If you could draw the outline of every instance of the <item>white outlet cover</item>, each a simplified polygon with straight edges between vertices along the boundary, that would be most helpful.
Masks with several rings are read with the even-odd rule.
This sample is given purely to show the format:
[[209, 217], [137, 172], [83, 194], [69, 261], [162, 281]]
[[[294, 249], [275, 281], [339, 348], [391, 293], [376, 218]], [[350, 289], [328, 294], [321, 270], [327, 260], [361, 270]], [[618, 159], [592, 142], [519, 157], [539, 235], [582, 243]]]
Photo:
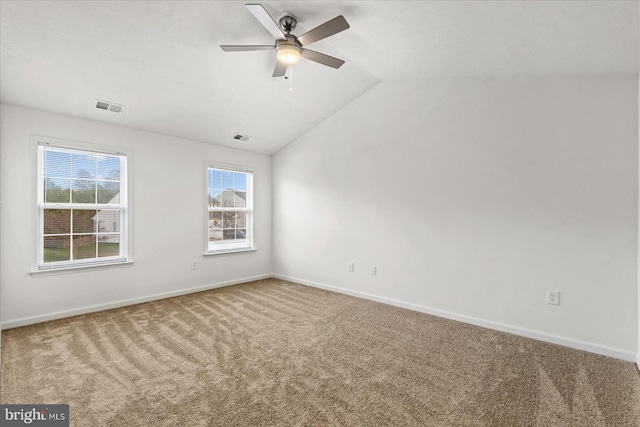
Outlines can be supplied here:
[[552, 305], [559, 305], [560, 292], [559, 291], [551, 290], [547, 290], [547, 296], [546, 300], [547, 304]]

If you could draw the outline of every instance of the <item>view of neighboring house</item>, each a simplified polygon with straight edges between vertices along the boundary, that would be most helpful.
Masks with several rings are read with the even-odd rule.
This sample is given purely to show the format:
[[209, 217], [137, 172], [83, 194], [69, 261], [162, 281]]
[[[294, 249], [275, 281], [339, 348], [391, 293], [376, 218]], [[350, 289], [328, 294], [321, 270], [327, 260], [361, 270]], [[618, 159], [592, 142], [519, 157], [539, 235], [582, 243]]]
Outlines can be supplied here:
[[222, 191], [217, 197], [209, 196], [209, 241], [237, 239], [245, 237], [246, 217], [245, 213], [240, 211], [216, 211], [217, 208], [246, 208], [246, 191], [228, 190]]

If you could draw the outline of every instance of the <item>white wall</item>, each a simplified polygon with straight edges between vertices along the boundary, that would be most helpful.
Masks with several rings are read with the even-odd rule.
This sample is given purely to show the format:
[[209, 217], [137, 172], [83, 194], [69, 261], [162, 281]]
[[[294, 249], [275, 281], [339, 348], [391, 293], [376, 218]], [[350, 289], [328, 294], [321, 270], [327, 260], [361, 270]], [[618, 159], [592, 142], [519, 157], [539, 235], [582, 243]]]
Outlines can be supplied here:
[[[638, 167], [637, 78], [546, 78], [447, 79], [406, 82], [382, 82], [273, 157], [274, 225], [273, 271], [279, 276], [498, 328], [631, 360], [635, 358], [638, 337], [637, 276]], [[547, 288], [561, 291], [561, 306], [550, 306], [544, 302]], [[347, 273], [347, 261], [356, 262], [356, 272]], [[378, 276], [369, 275], [369, 265], [378, 266]]]
[[[0, 158], [0, 192], [3, 196], [0, 255], [2, 292], [2, 321], [5, 328], [22, 324], [118, 305], [124, 301], [138, 301], [218, 284], [243, 281], [270, 274], [271, 265], [271, 157], [103, 123], [6, 105], [1, 105], [0, 126], [1, 151]], [[36, 147], [30, 140], [31, 134], [98, 144], [125, 147], [132, 150], [132, 167], [133, 253], [135, 261], [133, 265], [60, 274], [30, 275], [31, 236], [35, 218]], [[205, 160], [248, 166], [254, 170], [255, 184], [255, 243], [258, 251], [250, 253], [203, 257], [205, 225]], [[191, 260], [198, 260], [199, 269], [191, 270]]]
[[[1, 353], [1, 337], [2, 325], [1, 321], [2, 317], [2, 286], [3, 288], [2, 279], [2, 274], [1, 276], [2, 268], [2, 256], [1, 243], [0, 246], [0, 355]], [[1, 232], [2, 226], [2, 184], [0, 187], [0, 241], [2, 236]], [[2, 180], [1, 178], [2, 174], [2, 139], [0, 136], [0, 184], [1, 184]], [[0, 109], [0, 129], [1, 127], [1, 111]]]

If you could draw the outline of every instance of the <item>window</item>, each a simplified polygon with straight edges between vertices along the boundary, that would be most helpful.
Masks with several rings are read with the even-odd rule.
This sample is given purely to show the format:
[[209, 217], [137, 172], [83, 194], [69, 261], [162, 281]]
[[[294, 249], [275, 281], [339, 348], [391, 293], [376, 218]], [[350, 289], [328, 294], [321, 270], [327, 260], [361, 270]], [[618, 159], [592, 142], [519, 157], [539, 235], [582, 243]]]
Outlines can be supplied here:
[[60, 147], [42, 143], [38, 147], [38, 270], [72, 267], [82, 265], [103, 264], [127, 261], [127, 202], [126, 155], [119, 153], [107, 153]]
[[207, 206], [208, 210], [207, 227], [207, 253], [215, 253], [246, 250], [253, 250], [253, 237], [252, 222], [253, 204], [252, 200], [253, 176], [252, 172], [243, 170], [226, 169], [213, 166], [208, 166], [207, 171]]

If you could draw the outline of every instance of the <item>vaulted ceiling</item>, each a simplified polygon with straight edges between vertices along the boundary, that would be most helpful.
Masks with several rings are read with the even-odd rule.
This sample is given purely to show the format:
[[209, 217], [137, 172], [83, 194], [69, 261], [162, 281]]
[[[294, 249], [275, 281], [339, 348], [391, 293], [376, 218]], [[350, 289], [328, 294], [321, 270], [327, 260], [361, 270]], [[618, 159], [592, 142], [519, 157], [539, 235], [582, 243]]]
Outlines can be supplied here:
[[[347, 61], [338, 71], [304, 59], [294, 66], [292, 80], [271, 77], [276, 58], [273, 51], [243, 52], [222, 52], [219, 44], [273, 44], [273, 38], [239, 1], [4, 1], [0, 1], [0, 102], [67, 114], [262, 153], [273, 154], [382, 80], [416, 80], [433, 77], [580, 75], [637, 75], [640, 70], [640, 2], [634, 1], [288, 1], [261, 2], [276, 20], [287, 13], [298, 18], [297, 36], [337, 15], [344, 15], [352, 28], [310, 46], [314, 49]], [[97, 98], [126, 106], [120, 115], [95, 108]], [[232, 139], [235, 134], [249, 135], [248, 142]]]

